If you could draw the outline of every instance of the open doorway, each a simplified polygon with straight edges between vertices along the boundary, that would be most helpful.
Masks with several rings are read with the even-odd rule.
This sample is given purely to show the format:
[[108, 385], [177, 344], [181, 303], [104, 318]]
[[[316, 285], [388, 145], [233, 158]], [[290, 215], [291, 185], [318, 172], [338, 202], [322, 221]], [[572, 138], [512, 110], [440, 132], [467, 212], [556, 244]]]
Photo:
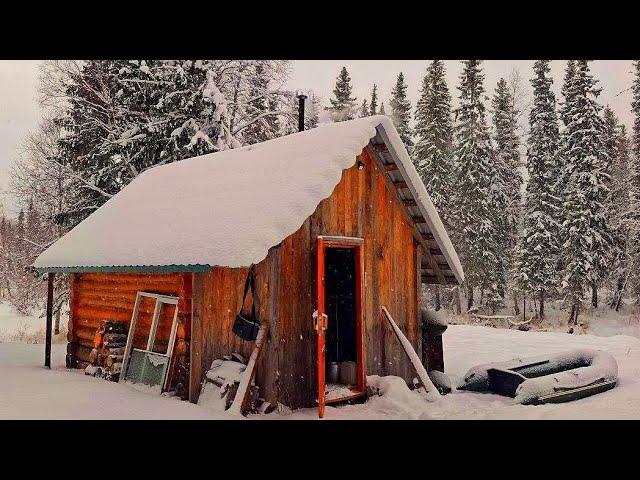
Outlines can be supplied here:
[[363, 349], [362, 298], [362, 259], [361, 255], [362, 239], [347, 237], [318, 237], [318, 270], [319, 274], [318, 305], [319, 322], [321, 326], [318, 330], [318, 372], [319, 404], [322, 416], [325, 403], [332, 403], [352, 399], [364, 394], [365, 384]]

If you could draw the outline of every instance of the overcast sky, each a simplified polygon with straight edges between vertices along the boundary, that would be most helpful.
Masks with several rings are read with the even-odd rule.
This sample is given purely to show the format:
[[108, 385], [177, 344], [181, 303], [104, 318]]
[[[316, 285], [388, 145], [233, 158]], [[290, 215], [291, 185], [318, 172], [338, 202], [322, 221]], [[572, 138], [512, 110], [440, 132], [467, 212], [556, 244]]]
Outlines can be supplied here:
[[[312, 89], [327, 102], [335, 83], [335, 79], [343, 65], [347, 67], [352, 79], [355, 95], [361, 104], [363, 98], [369, 98], [373, 83], [377, 84], [380, 98], [387, 108], [391, 89], [400, 70], [404, 73], [412, 106], [416, 102], [421, 80], [429, 61], [403, 61], [399, 60], [365, 61], [304, 60], [292, 62], [291, 76], [285, 87], [292, 89]], [[0, 61], [0, 192], [6, 188], [8, 169], [19, 153], [22, 142], [27, 132], [36, 126], [41, 113], [36, 98], [39, 61]], [[592, 71], [602, 88], [601, 103], [610, 105], [629, 129], [632, 123], [630, 110], [631, 94], [629, 90], [632, 80], [632, 61], [594, 61], [591, 65]], [[526, 87], [526, 92], [530, 99], [531, 89], [528, 81], [532, 74], [533, 61], [487, 61], [483, 63], [485, 74], [485, 88], [490, 95], [500, 77], [508, 77], [511, 71], [518, 70]], [[448, 83], [455, 103], [456, 89], [461, 68], [460, 61], [446, 61]], [[552, 66], [556, 93], [559, 97], [565, 61], [553, 61]], [[4, 199], [5, 205], [10, 205], [10, 199]], [[3, 200], [0, 195], [0, 209]]]

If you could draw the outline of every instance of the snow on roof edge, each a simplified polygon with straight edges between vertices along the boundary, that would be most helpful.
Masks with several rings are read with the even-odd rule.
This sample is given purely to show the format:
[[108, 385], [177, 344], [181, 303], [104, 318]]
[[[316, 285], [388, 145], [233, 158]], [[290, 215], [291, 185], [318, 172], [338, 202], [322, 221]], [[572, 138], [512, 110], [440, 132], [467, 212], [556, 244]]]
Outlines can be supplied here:
[[[259, 149], [264, 145], [290, 141], [298, 136], [310, 135], [311, 143], [314, 133], [326, 128], [342, 129], [353, 123], [353, 133], [347, 143], [342, 145], [345, 149], [334, 151], [337, 156], [329, 159], [323, 187], [315, 193], [314, 206], [309, 203], [297, 212], [295, 229], [292, 221], [280, 226], [277, 217], [275, 225], [269, 228], [274, 235], [265, 235], [260, 247], [260, 256], [254, 248], [253, 263], [263, 260], [271, 248], [296, 231], [315, 210], [320, 202], [331, 195], [342, 178], [342, 172], [351, 165], [355, 156], [359, 155], [375, 136], [379, 133], [396, 159], [401, 173], [410, 188], [418, 206], [443, 253], [458, 282], [464, 281], [464, 274], [457, 255], [423, 184], [390, 118], [382, 116], [371, 117], [333, 124], [231, 151], [234, 155]], [[38, 256], [33, 265], [38, 273], [49, 272], [130, 271], [198, 271], [215, 266], [242, 267], [250, 264], [236, 261], [232, 264], [225, 258], [175, 258], [171, 263], [152, 258], [121, 258], [121, 262], [114, 261], [113, 251], [102, 259], [100, 250], [96, 250], [94, 255], [82, 259], [75, 255], [77, 261], [73, 263], [73, 258], [62, 259], [57, 250], [54, 255], [49, 255], [56, 247], [68, 250], [79, 240], [73, 232], [84, 224], [87, 231], [87, 223], [99, 223], [99, 216], [104, 215], [109, 208], [114, 209], [113, 200], [120, 196], [121, 203], [130, 197], [132, 188], [140, 187], [140, 180], [144, 182], [146, 177], [186, 165], [206, 157], [225, 154], [221, 152], [192, 158], [147, 170], [136, 178], [115, 197], [103, 205], [95, 212]], [[152, 261], [136, 263], [136, 259]], [[121, 196], [128, 190], [129, 196]], [[303, 219], [297, 224], [298, 217]]]

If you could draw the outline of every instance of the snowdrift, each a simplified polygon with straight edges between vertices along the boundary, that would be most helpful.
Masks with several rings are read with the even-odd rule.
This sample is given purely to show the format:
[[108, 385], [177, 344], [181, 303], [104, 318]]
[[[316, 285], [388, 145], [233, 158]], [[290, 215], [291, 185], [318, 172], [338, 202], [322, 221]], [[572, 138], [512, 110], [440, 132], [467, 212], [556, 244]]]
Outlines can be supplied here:
[[[505, 390], [504, 386], [495, 386], [496, 378], [505, 379], [510, 376], [509, 382], [515, 381], [513, 395], [517, 402], [523, 404], [545, 403], [553, 398], [559, 398], [555, 401], [566, 401], [600, 392], [614, 387], [617, 381], [618, 367], [613, 356], [605, 352], [589, 349], [578, 349], [551, 356], [519, 358], [507, 362], [489, 363], [473, 367], [467, 371], [458, 387], [459, 390], [474, 391], [493, 391], [497, 393], [504, 393], [495, 390]], [[558, 394], [576, 392], [575, 396], [568, 395], [562, 400]], [[495, 382], [492, 386], [492, 376]]]

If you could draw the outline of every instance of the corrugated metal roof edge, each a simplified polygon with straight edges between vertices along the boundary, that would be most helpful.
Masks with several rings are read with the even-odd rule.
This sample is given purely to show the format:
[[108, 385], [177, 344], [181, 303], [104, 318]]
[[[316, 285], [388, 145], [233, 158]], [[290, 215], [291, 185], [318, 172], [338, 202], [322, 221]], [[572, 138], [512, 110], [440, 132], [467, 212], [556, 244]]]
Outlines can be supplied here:
[[181, 265], [171, 264], [173, 265], [141, 265], [111, 266], [83, 266], [61, 267], [48, 267], [34, 268], [38, 274], [49, 273], [142, 273], [178, 273], [182, 272], [186, 273], [203, 272], [207, 272], [211, 269], [210, 265], [197, 264]]

